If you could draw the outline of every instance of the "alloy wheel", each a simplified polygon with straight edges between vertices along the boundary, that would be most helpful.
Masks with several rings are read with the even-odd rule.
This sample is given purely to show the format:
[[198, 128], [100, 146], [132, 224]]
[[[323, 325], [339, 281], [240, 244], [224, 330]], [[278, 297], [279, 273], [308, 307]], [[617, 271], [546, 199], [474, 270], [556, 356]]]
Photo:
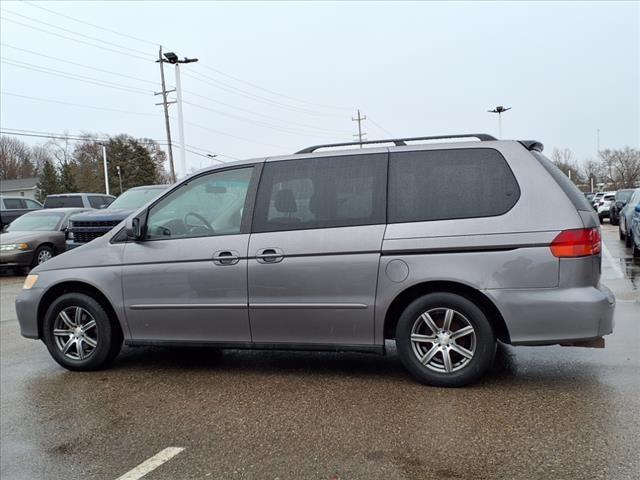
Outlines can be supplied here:
[[462, 313], [450, 308], [435, 308], [423, 313], [416, 319], [411, 331], [411, 345], [413, 352], [420, 363], [430, 370], [440, 373], [450, 373], [458, 371], [467, 366], [474, 356], [476, 348], [476, 332], [470, 321]]
[[98, 344], [98, 334], [96, 322], [93, 316], [84, 308], [77, 306], [70, 306], [60, 311], [55, 320], [53, 327], [53, 334], [56, 346], [61, 352], [66, 357], [73, 360], [85, 360], [93, 354]]
[[53, 258], [53, 255], [51, 251], [47, 249], [44, 249], [38, 253], [37, 262], [38, 265], [43, 263]]

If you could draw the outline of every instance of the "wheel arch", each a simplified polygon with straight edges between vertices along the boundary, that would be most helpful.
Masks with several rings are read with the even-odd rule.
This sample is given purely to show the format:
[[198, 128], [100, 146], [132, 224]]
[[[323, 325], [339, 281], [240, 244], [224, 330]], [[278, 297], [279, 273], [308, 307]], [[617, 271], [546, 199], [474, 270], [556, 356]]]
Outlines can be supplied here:
[[499, 340], [505, 343], [510, 343], [510, 335], [503, 316], [492, 300], [479, 290], [466, 284], [452, 281], [430, 281], [417, 284], [407, 288], [398, 294], [391, 303], [387, 309], [384, 320], [383, 334], [385, 339], [394, 339], [396, 327], [400, 316], [407, 306], [415, 300], [429, 293], [442, 292], [452, 293], [460, 295], [475, 303], [483, 312], [487, 317], [493, 328], [496, 335]]
[[104, 293], [94, 286], [81, 281], [64, 281], [50, 287], [43, 295], [39, 302], [37, 311], [38, 333], [38, 337], [42, 338], [44, 318], [49, 307], [55, 299], [64, 294], [69, 293], [82, 293], [91, 297], [99, 303], [105, 310], [111, 322], [118, 332], [120, 336], [123, 336], [123, 328], [120, 319], [117, 314], [111, 303]]

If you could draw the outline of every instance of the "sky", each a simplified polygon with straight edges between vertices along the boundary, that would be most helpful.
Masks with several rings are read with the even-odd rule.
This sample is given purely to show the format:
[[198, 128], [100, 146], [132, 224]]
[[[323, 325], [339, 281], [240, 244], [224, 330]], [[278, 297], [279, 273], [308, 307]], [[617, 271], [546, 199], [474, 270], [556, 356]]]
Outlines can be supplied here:
[[[640, 147], [640, 2], [227, 2], [96, 2], [21, 2], [4, 0], [0, 5], [0, 57], [0, 127], [5, 131], [126, 134], [166, 141], [163, 112], [154, 93], [160, 90], [158, 47], [200, 60], [181, 67], [187, 170], [215, 163], [206, 154], [217, 154], [219, 160], [287, 154], [313, 144], [351, 141], [358, 125], [352, 119], [359, 109], [367, 118], [362, 125], [369, 139], [480, 132], [498, 135], [498, 118], [487, 111], [499, 104], [513, 108], [503, 115], [503, 138], [540, 140], [549, 154], [554, 148], [571, 148], [579, 162], [596, 156], [598, 140], [601, 148]], [[169, 106], [174, 143], [178, 138], [177, 105]], [[165, 65], [168, 88], [175, 87], [175, 66]], [[29, 144], [45, 143], [46, 138], [22, 137]]]

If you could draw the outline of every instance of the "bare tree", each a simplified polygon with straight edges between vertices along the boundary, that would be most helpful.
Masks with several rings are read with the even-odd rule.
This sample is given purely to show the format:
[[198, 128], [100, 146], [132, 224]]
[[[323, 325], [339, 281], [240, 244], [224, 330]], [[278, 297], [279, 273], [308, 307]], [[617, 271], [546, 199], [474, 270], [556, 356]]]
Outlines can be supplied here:
[[601, 163], [593, 159], [587, 159], [584, 163], [582, 167], [582, 173], [586, 183], [591, 191], [591, 180], [593, 179], [594, 190], [596, 185], [601, 182], [604, 177], [603, 168]]
[[627, 147], [621, 149], [607, 149], [600, 152], [601, 162], [607, 181], [611, 186], [615, 190], [622, 188], [631, 188], [640, 185], [640, 150]]
[[583, 179], [580, 168], [579, 168], [572, 151], [568, 148], [562, 149], [555, 148], [551, 155], [551, 159], [556, 166], [576, 184], [580, 184], [583, 183]]
[[36, 173], [35, 167], [31, 160], [31, 152], [29, 146], [20, 140], [16, 138], [8, 136], [0, 136], [0, 179], [3, 180], [34, 177]]

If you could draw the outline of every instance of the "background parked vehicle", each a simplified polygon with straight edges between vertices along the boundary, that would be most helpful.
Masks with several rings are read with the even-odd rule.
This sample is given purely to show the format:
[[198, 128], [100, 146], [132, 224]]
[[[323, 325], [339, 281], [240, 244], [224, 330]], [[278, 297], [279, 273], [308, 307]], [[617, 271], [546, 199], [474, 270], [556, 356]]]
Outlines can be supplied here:
[[65, 251], [66, 230], [69, 217], [74, 214], [85, 210], [77, 208], [61, 208], [56, 210], [43, 209], [24, 214], [9, 225], [4, 233], [0, 233], [0, 267], [33, 267], [42, 263]]
[[640, 202], [640, 188], [634, 190], [633, 194], [627, 203], [620, 212], [619, 219], [619, 238], [625, 241], [625, 245], [628, 247], [632, 246], [631, 222], [635, 212], [635, 208]]
[[0, 230], [22, 215], [32, 211], [42, 209], [42, 204], [33, 199], [13, 196], [0, 196]]
[[609, 218], [610, 207], [615, 200], [615, 192], [608, 192], [603, 195], [598, 203], [597, 207], [597, 211], [600, 222], [602, 223], [605, 218]]
[[111, 204], [115, 199], [116, 197], [110, 195], [95, 193], [70, 193], [68, 194], [53, 194], [46, 197], [44, 204], [44, 208], [73, 208], [98, 209], [105, 208]]
[[611, 225], [618, 225], [619, 221], [620, 212], [632, 196], [634, 189], [621, 189], [616, 192], [614, 201], [610, 207], [609, 217]]
[[592, 203], [594, 198], [595, 194], [594, 192], [585, 192], [584, 194], [587, 200], [591, 203]]
[[631, 223], [632, 242], [632, 253], [634, 257], [640, 257], [640, 203], [635, 206], [633, 215]]
[[100, 210], [87, 212], [75, 215], [70, 219], [67, 249], [73, 249], [105, 234], [136, 210], [154, 198], [167, 189], [168, 185], [151, 185], [131, 188], [125, 192], [106, 208]]
[[599, 204], [600, 199], [604, 196], [605, 192], [597, 192], [593, 197], [591, 202], [593, 207], [593, 208], [597, 210], [598, 202]]

